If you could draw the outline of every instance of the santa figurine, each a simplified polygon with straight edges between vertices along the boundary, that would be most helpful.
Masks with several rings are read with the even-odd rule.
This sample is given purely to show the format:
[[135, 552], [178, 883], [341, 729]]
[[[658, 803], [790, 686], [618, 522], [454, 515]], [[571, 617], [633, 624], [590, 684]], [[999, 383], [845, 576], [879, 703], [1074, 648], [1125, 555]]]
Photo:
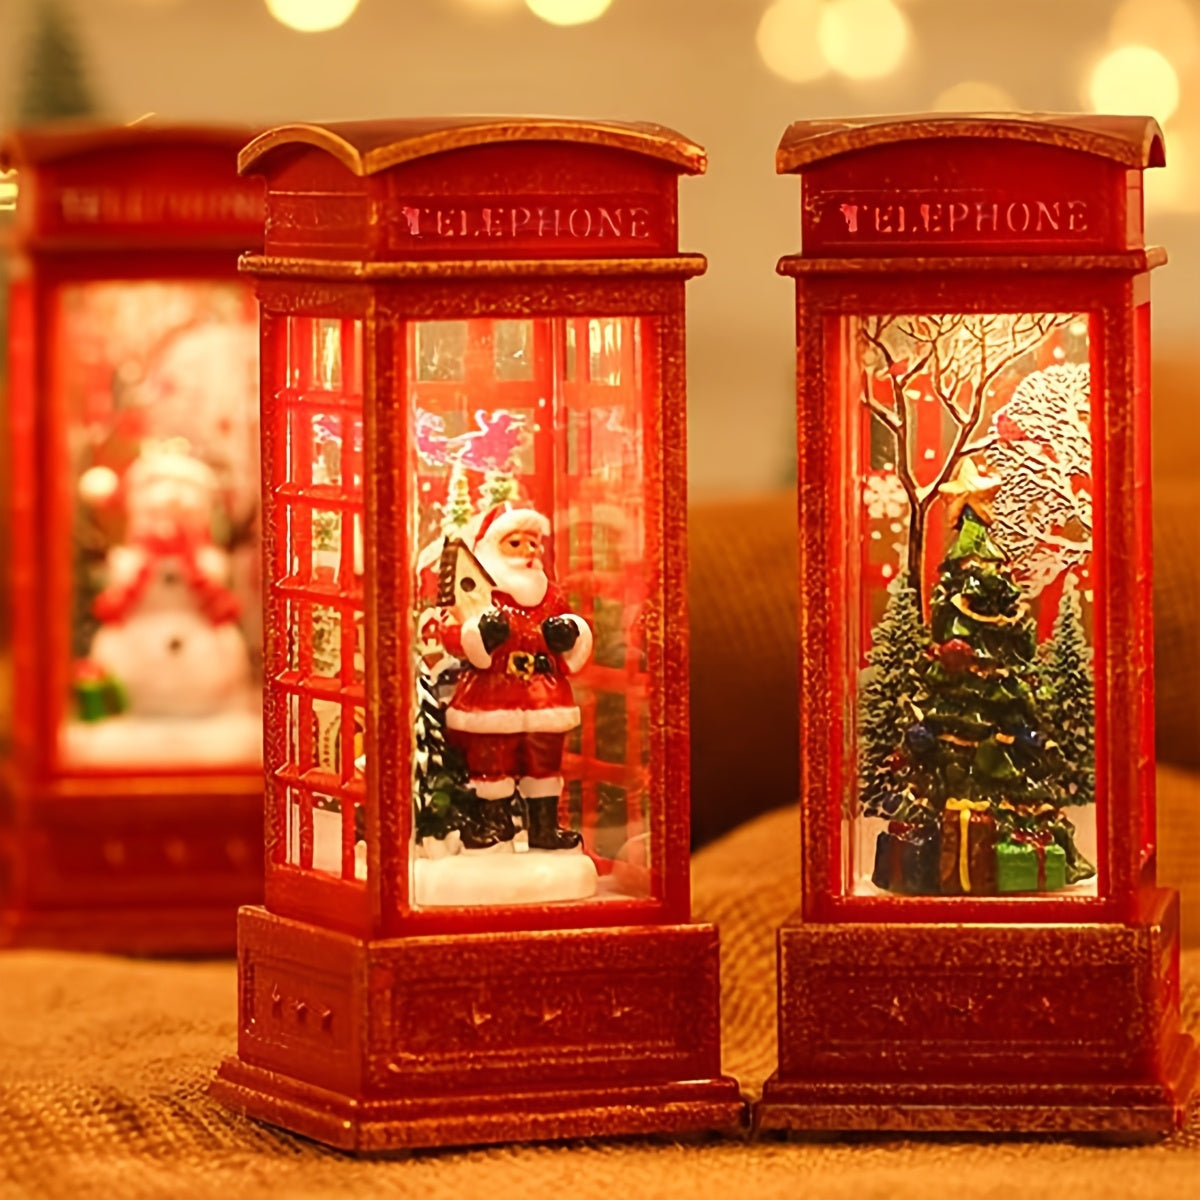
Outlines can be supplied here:
[[107, 467], [92, 467], [81, 476], [80, 491], [85, 503], [100, 504], [122, 495], [126, 514], [124, 541], [108, 550], [106, 586], [93, 603], [93, 613], [100, 623], [91, 645], [89, 660], [119, 683], [130, 713], [142, 716], [198, 717], [219, 712], [242, 699], [251, 681], [248, 649], [237, 623], [239, 602], [229, 587], [229, 556], [212, 540], [210, 522], [220, 491], [213, 468], [189, 453], [184, 443], [146, 443], [121, 480]]
[[527, 809], [529, 849], [557, 851], [578, 849], [580, 833], [558, 827], [558, 804], [563, 787], [562, 762], [566, 734], [581, 722], [569, 678], [589, 661], [593, 636], [585, 619], [569, 611], [563, 591], [549, 580], [543, 561], [543, 545], [550, 532], [549, 519], [532, 508], [503, 503], [484, 514], [471, 550], [493, 584], [489, 607], [457, 624], [443, 625], [443, 640], [449, 653], [467, 661], [446, 711], [447, 742], [462, 749], [477, 805], [462, 831], [463, 851], [511, 849], [515, 833], [511, 805], [518, 794]]

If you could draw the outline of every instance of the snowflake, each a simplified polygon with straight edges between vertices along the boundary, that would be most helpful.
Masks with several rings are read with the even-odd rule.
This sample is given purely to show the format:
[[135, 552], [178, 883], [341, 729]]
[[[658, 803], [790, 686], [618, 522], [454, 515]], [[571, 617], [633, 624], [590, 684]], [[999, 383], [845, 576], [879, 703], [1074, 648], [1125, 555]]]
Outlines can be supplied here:
[[873, 475], [866, 480], [864, 487], [863, 500], [869, 517], [873, 519], [897, 518], [906, 512], [907, 498], [898, 476], [890, 475]]

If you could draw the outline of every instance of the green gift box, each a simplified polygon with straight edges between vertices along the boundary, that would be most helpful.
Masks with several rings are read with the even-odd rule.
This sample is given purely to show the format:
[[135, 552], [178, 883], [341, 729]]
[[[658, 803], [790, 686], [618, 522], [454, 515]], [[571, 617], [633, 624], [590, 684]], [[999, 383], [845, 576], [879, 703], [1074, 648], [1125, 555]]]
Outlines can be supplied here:
[[77, 665], [72, 685], [79, 718], [85, 722], [93, 722], [120, 714], [126, 707], [125, 694], [120, 684], [96, 665], [86, 660]]
[[1066, 883], [1066, 854], [1050, 835], [1029, 835], [1027, 839], [1018, 834], [996, 846], [997, 888], [999, 892], [1026, 892], [1049, 891], [1063, 888]]

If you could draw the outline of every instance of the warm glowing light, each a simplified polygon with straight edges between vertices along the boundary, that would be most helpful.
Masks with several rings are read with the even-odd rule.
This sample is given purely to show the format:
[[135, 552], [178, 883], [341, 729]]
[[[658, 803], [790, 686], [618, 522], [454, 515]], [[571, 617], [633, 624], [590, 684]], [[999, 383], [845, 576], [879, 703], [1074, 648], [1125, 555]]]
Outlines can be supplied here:
[[944, 112], [994, 112], [1011, 111], [1017, 107], [1011, 94], [998, 85], [978, 80], [968, 80], [955, 84], [941, 92], [932, 103], [932, 110]]
[[273, 17], [285, 26], [301, 32], [322, 32], [339, 27], [351, 16], [358, 6], [360, 0], [265, 0], [266, 6]]
[[583, 24], [597, 19], [610, 7], [612, 0], [524, 0], [530, 11], [543, 20], [552, 24], [564, 26]]
[[6, 172], [0, 171], [0, 212], [12, 210], [16, 205], [18, 192], [17, 175], [15, 170]]
[[821, 51], [834, 70], [852, 79], [878, 78], [894, 71], [904, 57], [909, 42], [909, 23], [893, 0], [831, 0], [821, 11], [818, 26], [818, 40]]
[[514, 12], [523, 6], [523, 0], [455, 0], [459, 6], [473, 12], [489, 16]]
[[777, 0], [762, 15], [756, 32], [756, 44], [764, 64], [775, 74], [791, 82], [808, 82], [819, 78], [828, 72], [829, 66], [818, 44], [817, 31], [821, 11], [818, 0]]
[[1173, 63], [1176, 68], [1185, 67], [1195, 61], [1200, 43], [1200, 32], [1195, 14], [1186, 0], [1124, 0], [1113, 15], [1109, 35], [1112, 46], [1143, 45], [1159, 51]]
[[1179, 79], [1170, 62], [1158, 51], [1146, 46], [1125, 45], [1109, 53], [1095, 65], [1089, 83], [1089, 101], [1096, 111], [1118, 114], [1149, 115], [1163, 122], [1175, 111], [1179, 98]]

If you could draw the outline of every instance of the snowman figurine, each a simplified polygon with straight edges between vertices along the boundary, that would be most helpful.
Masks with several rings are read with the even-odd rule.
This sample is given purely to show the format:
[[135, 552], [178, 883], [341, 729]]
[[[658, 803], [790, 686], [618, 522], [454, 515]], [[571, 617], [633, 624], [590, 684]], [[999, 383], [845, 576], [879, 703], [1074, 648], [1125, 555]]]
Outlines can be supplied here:
[[[106, 584], [92, 607], [100, 626], [91, 644], [90, 660], [120, 685], [130, 714], [147, 717], [205, 717], [240, 704], [250, 685], [250, 662], [246, 644], [237, 622], [239, 602], [229, 587], [229, 555], [212, 541], [210, 522], [220, 489], [213, 469], [190, 453], [185, 442], [146, 443], [124, 476], [125, 540], [108, 551]], [[104, 466], [86, 470], [79, 486], [84, 502], [96, 503], [112, 498], [122, 486], [115, 473]]]

